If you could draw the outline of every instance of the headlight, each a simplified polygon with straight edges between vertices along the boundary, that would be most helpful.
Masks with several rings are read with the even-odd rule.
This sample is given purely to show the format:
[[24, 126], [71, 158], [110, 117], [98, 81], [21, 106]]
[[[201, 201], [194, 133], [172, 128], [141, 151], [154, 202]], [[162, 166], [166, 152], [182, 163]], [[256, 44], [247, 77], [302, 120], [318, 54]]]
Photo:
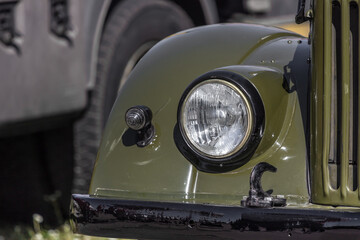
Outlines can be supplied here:
[[240, 149], [248, 139], [252, 125], [252, 111], [250, 105], [243, 92], [233, 84], [223, 80], [217, 79], [202, 82], [197, 85], [188, 93], [182, 106], [180, 123], [183, 132], [186, 138], [200, 154], [215, 158], [221, 158], [232, 155]]
[[219, 70], [210, 72], [203, 75], [191, 83], [185, 91], [180, 101], [178, 111], [178, 122], [175, 128], [174, 133], [175, 143], [182, 154], [198, 169], [202, 171], [216, 173], [229, 171], [241, 166], [249, 160], [255, 151], [262, 137], [265, 120], [264, 106], [259, 94], [254, 86], [248, 80], [241, 76], [232, 72]]

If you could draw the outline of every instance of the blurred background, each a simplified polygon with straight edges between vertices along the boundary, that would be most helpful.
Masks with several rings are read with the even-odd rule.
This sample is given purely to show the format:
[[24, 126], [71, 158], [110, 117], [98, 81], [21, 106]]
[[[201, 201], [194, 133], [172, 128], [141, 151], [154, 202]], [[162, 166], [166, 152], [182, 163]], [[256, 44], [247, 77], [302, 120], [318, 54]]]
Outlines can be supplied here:
[[0, 178], [0, 239], [28, 239], [41, 236], [50, 236], [52, 232], [41, 232], [41, 229], [57, 229], [58, 238], [73, 239], [69, 227], [66, 223], [68, 219], [68, 209], [71, 193], [86, 193], [89, 187], [91, 174], [102, 132], [114, 101], [132, 69], [145, 53], [160, 40], [169, 35], [187, 28], [210, 24], [233, 22], [264, 24], [287, 28], [308, 37], [309, 24], [295, 25], [294, 20], [297, 9], [298, 0], [25, 0], [0, 0], [0, 155], [1, 161]]

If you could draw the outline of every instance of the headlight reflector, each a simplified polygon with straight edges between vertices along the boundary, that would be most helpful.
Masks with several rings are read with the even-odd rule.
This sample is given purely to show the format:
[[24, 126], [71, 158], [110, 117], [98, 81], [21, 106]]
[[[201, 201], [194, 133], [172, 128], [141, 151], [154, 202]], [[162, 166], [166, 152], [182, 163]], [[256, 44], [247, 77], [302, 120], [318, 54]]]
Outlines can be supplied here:
[[186, 138], [199, 153], [212, 158], [223, 158], [231, 155], [239, 151], [246, 142], [250, 135], [252, 124], [252, 111], [249, 103], [243, 92], [232, 83], [218, 79], [212, 79], [200, 83], [191, 90], [186, 97], [181, 110], [181, 128]]

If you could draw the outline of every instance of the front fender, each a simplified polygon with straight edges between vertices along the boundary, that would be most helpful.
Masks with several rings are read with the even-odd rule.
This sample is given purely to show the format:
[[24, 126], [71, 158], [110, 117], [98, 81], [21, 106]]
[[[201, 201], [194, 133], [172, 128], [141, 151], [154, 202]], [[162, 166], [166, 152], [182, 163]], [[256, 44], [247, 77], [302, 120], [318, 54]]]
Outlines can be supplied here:
[[[307, 84], [307, 77], [294, 79], [294, 72], [308, 72], [307, 60], [310, 47], [296, 34], [280, 29], [255, 25], [229, 24], [202, 27], [188, 30], [172, 36], [162, 41], [149, 51], [138, 64], [123, 87], [114, 106], [105, 130], [94, 169], [90, 191], [91, 195], [129, 199], [238, 205], [243, 196], [248, 194], [250, 172], [257, 163], [265, 161], [278, 168], [278, 173], [264, 174], [263, 189], [273, 188], [274, 192], [298, 203], [309, 201], [306, 179], [306, 151], [304, 116], [300, 108], [299, 95], [293, 85], [301, 89]], [[234, 72], [244, 77], [256, 87], [264, 103], [265, 109], [265, 129], [263, 137], [251, 160], [239, 168], [229, 172], [218, 174], [200, 172], [188, 162], [178, 150], [174, 141], [173, 132], [176, 122], [178, 103], [186, 87], [196, 78], [204, 73], [216, 69]], [[151, 144], [142, 148], [127, 143], [127, 127], [124, 120], [126, 109], [136, 105], [145, 105], [153, 111], [152, 123], [155, 128], [155, 136]], [[294, 64], [295, 60], [300, 64]], [[291, 67], [292, 72], [287, 71]]]

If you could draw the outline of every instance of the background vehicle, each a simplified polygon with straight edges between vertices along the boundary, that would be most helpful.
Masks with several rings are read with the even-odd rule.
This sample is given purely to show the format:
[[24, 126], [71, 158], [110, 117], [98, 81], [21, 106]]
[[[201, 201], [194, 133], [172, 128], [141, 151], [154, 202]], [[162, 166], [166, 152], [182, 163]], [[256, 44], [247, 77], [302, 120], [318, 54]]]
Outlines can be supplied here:
[[29, 220], [32, 213], [37, 212], [44, 215], [55, 212], [59, 220], [67, 211], [68, 201], [71, 191], [86, 192], [102, 131], [118, 91], [123, 85], [129, 73], [142, 55], [158, 41], [173, 33], [189, 27], [228, 21], [235, 21], [237, 15], [244, 21], [244, 16], [270, 14], [270, 0], [221, 0], [217, 1], [209, 0], [190, 1], [128, 0], [81, 1], [53, 0], [44, 1], [34, 0], [0, 0], [0, 58], [2, 75], [0, 85], [0, 151], [3, 163], [0, 173], [1, 179], [0, 190], [2, 218], [8, 221]]

